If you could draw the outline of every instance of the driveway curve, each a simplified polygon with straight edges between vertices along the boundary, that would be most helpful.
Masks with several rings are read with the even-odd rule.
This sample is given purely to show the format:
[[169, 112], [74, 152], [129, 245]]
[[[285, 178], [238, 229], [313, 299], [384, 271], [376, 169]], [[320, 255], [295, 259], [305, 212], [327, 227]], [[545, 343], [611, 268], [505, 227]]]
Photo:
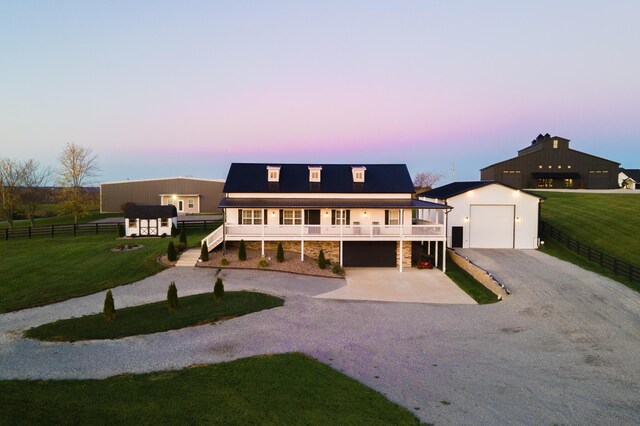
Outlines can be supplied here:
[[[640, 295], [617, 283], [536, 251], [492, 250], [465, 250], [463, 254], [493, 273], [512, 290], [513, 294], [501, 303], [490, 305], [440, 305], [332, 300], [309, 297], [343, 286], [344, 281], [261, 271], [222, 270], [226, 290], [256, 289], [285, 297], [285, 306], [216, 324], [118, 340], [69, 343], [44, 343], [18, 337], [20, 330], [43, 322], [48, 315], [60, 316], [60, 304], [0, 316], [0, 378], [101, 378], [126, 372], [135, 373], [182, 367], [197, 363], [215, 363], [258, 354], [302, 351], [357, 379], [413, 411], [424, 421], [437, 424], [637, 424], [640, 419]], [[215, 271], [192, 268], [173, 268], [135, 285], [115, 288], [116, 305], [120, 291], [138, 295], [140, 301], [148, 296], [145, 289], [150, 286], [163, 300], [169, 280], [176, 280], [180, 295], [211, 290]], [[103, 293], [67, 302], [68, 306], [102, 303]]]

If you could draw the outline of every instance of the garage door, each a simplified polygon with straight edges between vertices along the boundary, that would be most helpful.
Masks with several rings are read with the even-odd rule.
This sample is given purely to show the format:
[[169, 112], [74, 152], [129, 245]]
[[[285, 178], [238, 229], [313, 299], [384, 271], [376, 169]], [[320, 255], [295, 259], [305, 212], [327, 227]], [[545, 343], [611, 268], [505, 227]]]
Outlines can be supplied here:
[[470, 237], [469, 246], [472, 248], [514, 248], [514, 221], [515, 205], [471, 205], [469, 228]]
[[609, 175], [606, 173], [589, 173], [588, 178], [588, 189], [605, 189], [609, 188]]
[[343, 242], [343, 266], [348, 267], [396, 267], [396, 241], [373, 242], [363, 241], [357, 241], [355, 242]]

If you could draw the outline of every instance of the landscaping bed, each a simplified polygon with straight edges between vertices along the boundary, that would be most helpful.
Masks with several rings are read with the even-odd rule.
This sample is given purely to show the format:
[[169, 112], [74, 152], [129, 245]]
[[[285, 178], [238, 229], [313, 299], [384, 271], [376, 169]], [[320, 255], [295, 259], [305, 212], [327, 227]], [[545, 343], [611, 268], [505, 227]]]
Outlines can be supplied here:
[[[285, 258], [283, 262], [277, 262], [275, 250], [265, 250], [265, 258], [262, 257], [260, 250], [246, 249], [247, 258], [244, 262], [239, 260], [237, 247], [229, 248], [224, 256], [220, 247], [209, 253], [209, 260], [205, 262], [199, 262], [198, 266], [204, 267], [246, 269], [260, 269], [324, 277], [335, 278], [341, 278], [341, 276], [332, 272], [330, 264], [324, 269], [319, 269], [317, 260], [305, 256], [304, 261], [300, 261], [300, 253], [288, 251], [285, 251]], [[259, 267], [258, 264], [262, 258], [267, 261], [267, 267]], [[224, 266], [220, 264], [223, 258], [227, 259], [228, 265]]]
[[116, 301], [116, 318], [108, 322], [102, 313], [76, 318], [62, 320], [32, 328], [25, 332], [25, 337], [51, 341], [74, 341], [98, 339], [113, 339], [136, 335], [155, 333], [224, 320], [283, 305], [284, 301], [278, 297], [256, 292], [242, 291], [238, 292], [226, 292], [223, 299], [215, 300], [212, 293], [194, 295], [179, 298], [179, 308], [169, 313], [166, 301], [125, 308], [118, 310]]

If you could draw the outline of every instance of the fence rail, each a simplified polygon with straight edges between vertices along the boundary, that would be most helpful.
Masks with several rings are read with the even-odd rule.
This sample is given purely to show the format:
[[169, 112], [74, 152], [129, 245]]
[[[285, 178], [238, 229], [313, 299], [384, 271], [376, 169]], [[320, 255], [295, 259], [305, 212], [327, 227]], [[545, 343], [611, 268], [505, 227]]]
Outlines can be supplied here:
[[[90, 223], [41, 226], [21, 228], [7, 228], [1, 231], [5, 240], [16, 238], [28, 238], [66, 236], [75, 236], [79, 235], [112, 233], [117, 234], [119, 224], [125, 225], [121, 222], [102, 222], [100, 223]], [[184, 229], [187, 231], [204, 231], [213, 230], [221, 224], [221, 220], [201, 220], [199, 221], [178, 221], [178, 229]]]
[[625, 276], [630, 281], [640, 282], [640, 267], [632, 265], [622, 260], [590, 247], [570, 237], [566, 234], [549, 224], [541, 220], [540, 225], [541, 235], [550, 237], [558, 241], [564, 245], [569, 249], [599, 264], [600, 266], [610, 270], [615, 274]]

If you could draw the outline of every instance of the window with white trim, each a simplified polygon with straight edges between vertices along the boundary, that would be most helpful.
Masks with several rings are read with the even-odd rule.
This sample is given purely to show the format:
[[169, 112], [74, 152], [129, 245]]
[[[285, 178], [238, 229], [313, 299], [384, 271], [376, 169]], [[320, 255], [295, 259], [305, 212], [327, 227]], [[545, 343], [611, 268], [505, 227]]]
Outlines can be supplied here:
[[332, 211], [332, 225], [349, 225], [350, 223], [350, 210], [346, 209], [341, 210], [337, 209], [333, 210]]
[[161, 224], [159, 224], [163, 227], [167, 227], [168, 225], [168, 219], [166, 218], [161, 218]]
[[188, 199], [188, 208], [193, 209], [194, 207], [194, 199]]
[[261, 225], [263, 222], [263, 215], [262, 210], [258, 209], [242, 209], [242, 225]]
[[137, 219], [129, 219], [129, 228], [136, 228], [137, 226]]
[[301, 225], [302, 223], [302, 211], [300, 210], [283, 210], [283, 214], [282, 223], [284, 225]]
[[399, 225], [400, 223], [400, 211], [398, 210], [389, 210], [388, 221], [388, 225]]

